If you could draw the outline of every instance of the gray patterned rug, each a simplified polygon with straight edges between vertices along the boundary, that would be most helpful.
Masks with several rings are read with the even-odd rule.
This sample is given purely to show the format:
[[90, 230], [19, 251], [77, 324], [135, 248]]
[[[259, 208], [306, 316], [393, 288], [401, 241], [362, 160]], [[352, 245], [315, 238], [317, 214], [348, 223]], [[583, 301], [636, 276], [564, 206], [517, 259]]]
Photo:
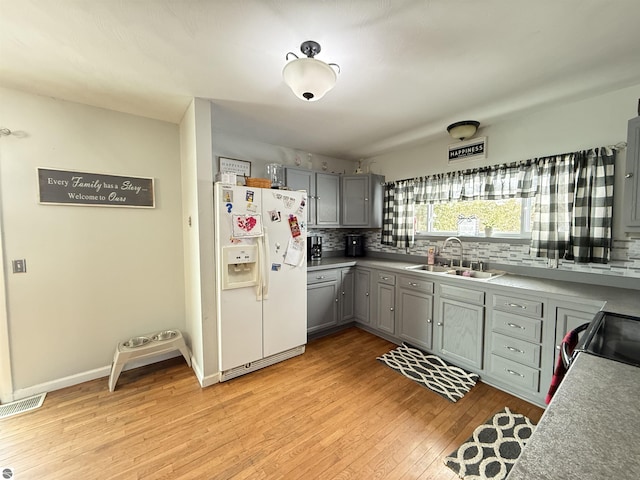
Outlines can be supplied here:
[[463, 479], [474, 479], [482, 480], [486, 479], [499, 480], [505, 479], [534, 430], [535, 426], [526, 416], [519, 414], [514, 414], [506, 407], [486, 422], [475, 429], [471, 437], [454, 452], [444, 459], [444, 463], [453, 470]]
[[416, 348], [404, 344], [377, 358], [377, 359], [391, 368], [449, 400], [455, 402], [464, 396], [476, 383], [479, 378], [477, 374], [470, 373], [456, 366], [449, 364], [437, 356], [428, 354]]

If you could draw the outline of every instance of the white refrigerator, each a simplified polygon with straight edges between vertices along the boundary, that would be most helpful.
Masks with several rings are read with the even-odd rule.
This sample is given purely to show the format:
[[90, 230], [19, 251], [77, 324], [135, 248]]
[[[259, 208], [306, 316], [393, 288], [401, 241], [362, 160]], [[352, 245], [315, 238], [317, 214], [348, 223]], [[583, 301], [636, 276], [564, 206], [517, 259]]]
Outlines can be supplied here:
[[216, 267], [216, 296], [219, 362], [222, 382], [303, 353], [307, 339], [306, 332], [306, 219], [307, 197], [305, 192], [265, 189], [215, 183], [214, 192]]

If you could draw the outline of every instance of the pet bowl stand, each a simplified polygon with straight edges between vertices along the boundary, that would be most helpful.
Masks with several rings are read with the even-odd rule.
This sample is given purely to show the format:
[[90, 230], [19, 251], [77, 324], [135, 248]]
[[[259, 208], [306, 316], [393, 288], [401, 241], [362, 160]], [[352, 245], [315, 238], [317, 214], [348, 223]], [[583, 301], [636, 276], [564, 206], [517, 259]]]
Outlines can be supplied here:
[[154, 339], [154, 336], [158, 335], [163, 332], [154, 333], [141, 336], [150, 338], [152, 340], [142, 346], [131, 347], [124, 345], [128, 342], [123, 342], [119, 343], [115, 351], [113, 362], [109, 379], [109, 391], [113, 392], [115, 388], [117, 381], [126, 363], [135, 360], [179, 350], [185, 359], [188, 365], [191, 366], [191, 354], [180, 331], [174, 330], [176, 335], [168, 339]]

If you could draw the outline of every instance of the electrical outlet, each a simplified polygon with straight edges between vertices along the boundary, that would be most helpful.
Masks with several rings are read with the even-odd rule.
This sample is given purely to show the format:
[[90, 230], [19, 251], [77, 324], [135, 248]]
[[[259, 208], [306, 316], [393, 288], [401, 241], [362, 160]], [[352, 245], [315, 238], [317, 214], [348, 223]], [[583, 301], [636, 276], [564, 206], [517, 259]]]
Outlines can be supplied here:
[[13, 269], [13, 273], [26, 273], [26, 261], [27, 260], [23, 259], [12, 260]]

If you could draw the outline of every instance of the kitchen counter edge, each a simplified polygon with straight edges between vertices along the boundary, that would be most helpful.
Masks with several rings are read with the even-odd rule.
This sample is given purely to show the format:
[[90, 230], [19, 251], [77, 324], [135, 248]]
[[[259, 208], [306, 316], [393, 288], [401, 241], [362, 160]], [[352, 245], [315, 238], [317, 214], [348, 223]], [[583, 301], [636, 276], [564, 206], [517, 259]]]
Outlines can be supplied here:
[[445, 277], [439, 274], [406, 271], [406, 267], [418, 265], [417, 263], [371, 257], [330, 257], [315, 261], [307, 262], [307, 271], [315, 271], [334, 268], [344, 268], [356, 266], [371, 268], [385, 269], [414, 276], [427, 276], [434, 280], [445, 280], [449, 283], [465, 284], [473, 289], [473, 283], [478, 283], [478, 287], [482, 286], [491, 287], [505, 287], [526, 290], [539, 294], [545, 293], [565, 297], [575, 297], [575, 301], [581, 302], [585, 299], [596, 302], [607, 302], [602, 309], [613, 313], [640, 316], [640, 297], [637, 290], [625, 289], [614, 287], [606, 287], [575, 282], [559, 281], [509, 273], [487, 281], [480, 281], [454, 277]]

